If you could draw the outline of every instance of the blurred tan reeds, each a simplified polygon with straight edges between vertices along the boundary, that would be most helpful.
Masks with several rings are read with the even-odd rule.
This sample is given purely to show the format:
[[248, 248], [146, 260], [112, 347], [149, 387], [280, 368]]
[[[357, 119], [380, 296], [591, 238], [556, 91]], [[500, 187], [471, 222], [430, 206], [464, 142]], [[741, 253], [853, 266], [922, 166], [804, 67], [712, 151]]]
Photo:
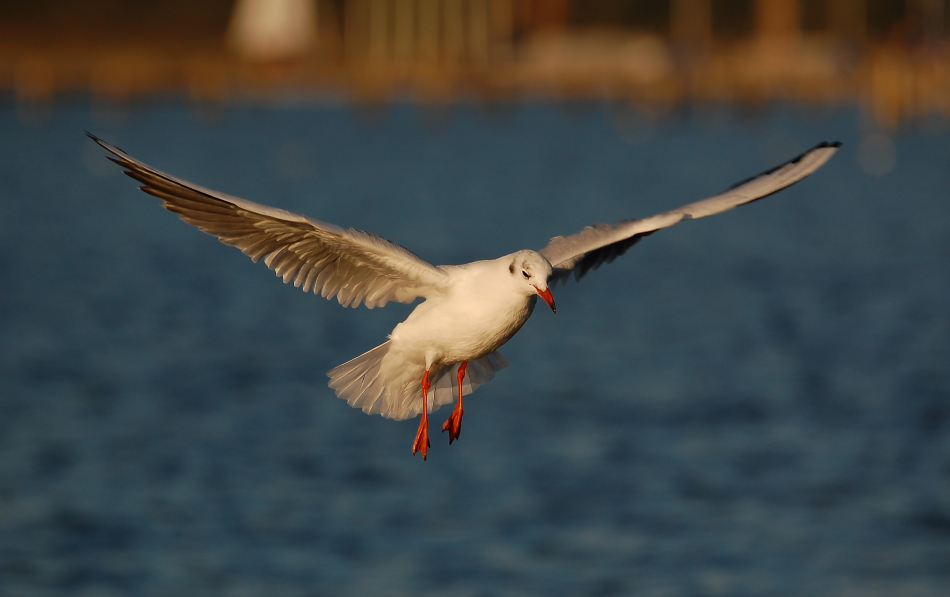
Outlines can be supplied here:
[[405, 97], [425, 102], [448, 102], [467, 97], [505, 99], [526, 96], [566, 98], [606, 98], [662, 111], [690, 101], [753, 104], [776, 100], [821, 104], [859, 102], [879, 122], [891, 128], [908, 119], [935, 113], [950, 115], [950, 45], [947, 38], [948, 0], [671, 0], [660, 4], [663, 18], [637, 22], [636, 14], [645, 12], [643, 1], [493, 0], [248, 0], [211, 2], [202, 19], [168, 1], [161, 20], [114, 17], [108, 27], [94, 26], [97, 7], [115, 8], [117, 0], [85, 3], [85, 17], [51, 23], [27, 10], [5, 19], [0, 5], [0, 88], [11, 89], [20, 106], [46, 106], [65, 93], [90, 93], [96, 101], [122, 103], [141, 96], [183, 93], [197, 102], [214, 103], [241, 96], [304, 97], [338, 96], [373, 102]]

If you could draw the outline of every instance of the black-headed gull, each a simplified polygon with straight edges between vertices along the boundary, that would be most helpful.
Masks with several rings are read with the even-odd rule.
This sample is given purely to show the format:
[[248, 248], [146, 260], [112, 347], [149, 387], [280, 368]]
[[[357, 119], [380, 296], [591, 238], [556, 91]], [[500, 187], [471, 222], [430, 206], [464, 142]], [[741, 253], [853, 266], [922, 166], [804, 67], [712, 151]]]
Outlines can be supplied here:
[[382, 306], [391, 301], [407, 303], [424, 299], [381, 345], [329, 371], [329, 386], [347, 403], [368, 413], [399, 420], [422, 415], [412, 450], [426, 457], [428, 446], [428, 413], [453, 400], [454, 384], [458, 386], [458, 400], [442, 431], [448, 431], [450, 444], [459, 437], [462, 415], [462, 396], [490, 380], [509, 363], [496, 351], [522, 327], [533, 311], [538, 295], [555, 311], [550, 286], [573, 275], [576, 279], [621, 255], [644, 236], [687, 219], [706, 217], [760, 199], [798, 182], [821, 167], [835, 152], [841, 143], [822, 143], [778, 167], [739, 183], [721, 194], [643, 219], [629, 219], [614, 225], [593, 225], [574, 235], [554, 237], [541, 251], [524, 250], [492, 260], [435, 267], [404, 248], [374, 234], [353, 229], [345, 229], [300, 215], [213, 191], [160, 172], [90, 134], [145, 192], [163, 200], [163, 206], [198, 228], [243, 251], [255, 262], [261, 260], [285, 282], [339, 301], [342, 306]]

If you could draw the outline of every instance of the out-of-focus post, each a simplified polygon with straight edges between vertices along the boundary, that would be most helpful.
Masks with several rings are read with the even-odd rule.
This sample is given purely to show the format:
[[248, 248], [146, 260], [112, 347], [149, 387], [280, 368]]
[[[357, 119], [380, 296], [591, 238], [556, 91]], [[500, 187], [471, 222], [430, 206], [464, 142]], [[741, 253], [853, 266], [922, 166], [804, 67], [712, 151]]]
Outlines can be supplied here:
[[755, 36], [760, 43], [780, 45], [786, 45], [796, 42], [801, 36], [801, 12], [798, 0], [755, 0]]
[[712, 20], [712, 0], [671, 0], [670, 7], [670, 38], [678, 53], [692, 59], [698, 56], [708, 55], [711, 50], [713, 41]]
[[829, 30], [839, 38], [856, 46], [863, 46], [867, 37], [867, 5], [866, 0], [836, 0], [827, 3], [827, 17]]
[[463, 59], [465, 51], [465, 44], [464, 9], [463, 0], [443, 0], [443, 37], [444, 41], [443, 54], [443, 62], [453, 66]]
[[418, 0], [418, 53], [420, 61], [430, 66], [438, 62], [439, 56], [440, 38], [441, 0]]
[[468, 0], [468, 41], [470, 61], [474, 64], [483, 65], [488, 62], [489, 44], [489, 29], [488, 6], [487, 0]]
[[390, 45], [389, 32], [390, 34], [389, 20], [390, 4], [389, 0], [369, 0], [368, 60], [374, 67], [386, 62], [389, 55]]
[[417, 37], [416, 0], [403, 0], [394, 2], [394, 13], [393, 34], [394, 44], [393, 53], [396, 62], [403, 66], [410, 64], [416, 56]]
[[946, 27], [946, 8], [944, 0], [908, 0], [908, 10], [917, 14], [927, 34], [934, 38], [940, 37], [944, 34]]

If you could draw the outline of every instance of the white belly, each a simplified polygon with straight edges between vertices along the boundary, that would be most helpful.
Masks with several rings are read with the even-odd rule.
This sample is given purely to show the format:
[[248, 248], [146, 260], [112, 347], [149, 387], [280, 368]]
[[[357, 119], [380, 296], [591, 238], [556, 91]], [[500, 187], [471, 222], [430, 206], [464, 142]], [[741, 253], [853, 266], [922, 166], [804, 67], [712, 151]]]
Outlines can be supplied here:
[[536, 302], [536, 297], [500, 291], [496, 287], [473, 279], [471, 283], [461, 284], [444, 298], [426, 301], [418, 306], [403, 323], [396, 326], [391, 335], [394, 350], [405, 353], [408, 358], [426, 361], [427, 365], [445, 365], [477, 359], [497, 349], [511, 338], [529, 318]]

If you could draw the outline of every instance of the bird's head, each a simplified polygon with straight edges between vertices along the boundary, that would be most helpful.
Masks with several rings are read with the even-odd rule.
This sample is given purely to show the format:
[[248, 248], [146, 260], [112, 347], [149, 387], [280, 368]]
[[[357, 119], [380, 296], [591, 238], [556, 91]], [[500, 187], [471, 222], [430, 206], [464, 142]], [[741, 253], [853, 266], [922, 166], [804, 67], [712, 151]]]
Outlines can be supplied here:
[[548, 305], [556, 314], [556, 306], [552, 295], [548, 287], [548, 280], [552, 273], [552, 267], [550, 262], [538, 252], [529, 250], [522, 250], [512, 255], [512, 260], [508, 268], [510, 274], [516, 282], [522, 285], [527, 295], [538, 294]]

